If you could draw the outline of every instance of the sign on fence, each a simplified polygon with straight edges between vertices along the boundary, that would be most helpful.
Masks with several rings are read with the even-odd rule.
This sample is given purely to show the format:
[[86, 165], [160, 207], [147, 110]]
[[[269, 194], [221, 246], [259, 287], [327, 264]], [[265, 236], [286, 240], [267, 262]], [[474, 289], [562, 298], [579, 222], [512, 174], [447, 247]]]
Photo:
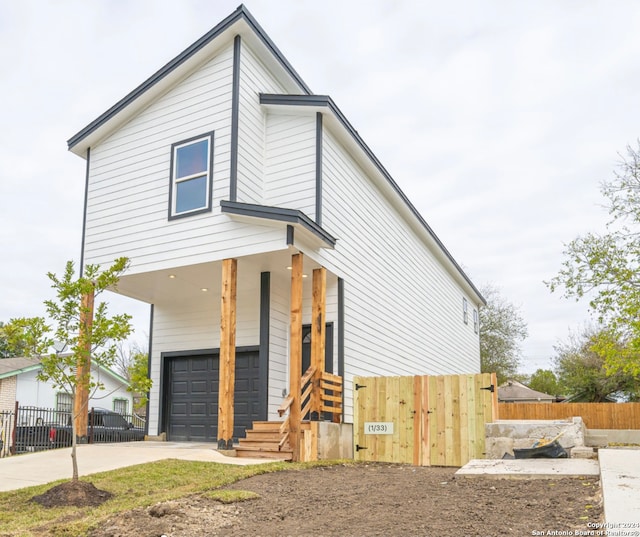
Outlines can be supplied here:
[[420, 465], [461, 466], [473, 458], [485, 458], [485, 424], [497, 418], [497, 390], [495, 374], [470, 374], [466, 375], [396, 377], [354, 377], [354, 434], [356, 459], [366, 461], [380, 461]]

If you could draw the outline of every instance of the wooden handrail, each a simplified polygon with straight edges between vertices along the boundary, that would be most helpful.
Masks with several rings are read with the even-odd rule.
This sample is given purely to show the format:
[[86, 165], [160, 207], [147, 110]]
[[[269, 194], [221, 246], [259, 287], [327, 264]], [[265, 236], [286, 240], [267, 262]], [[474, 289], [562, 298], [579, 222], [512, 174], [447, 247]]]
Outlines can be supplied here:
[[278, 413], [281, 418], [288, 410], [293, 402], [293, 397], [292, 395], [288, 395], [284, 400], [280, 407], [278, 409]]
[[313, 376], [315, 373], [315, 367], [311, 366], [310, 366], [304, 374], [301, 379], [301, 387], [304, 388], [305, 384], [307, 384]]
[[[343, 381], [342, 377], [324, 371], [320, 376], [320, 382], [318, 388], [320, 390], [321, 412], [325, 412], [333, 414], [333, 422], [339, 422], [342, 414], [342, 403]], [[311, 407], [311, 395], [315, 389], [313, 379], [316, 371], [315, 367], [310, 366], [301, 378], [301, 387], [300, 400], [301, 406], [300, 415], [302, 419], [309, 414]], [[280, 434], [279, 449], [282, 449], [289, 440], [291, 431], [290, 412], [280, 426]], [[289, 412], [294, 400], [294, 396], [290, 393], [283, 401], [278, 410], [280, 418]]]

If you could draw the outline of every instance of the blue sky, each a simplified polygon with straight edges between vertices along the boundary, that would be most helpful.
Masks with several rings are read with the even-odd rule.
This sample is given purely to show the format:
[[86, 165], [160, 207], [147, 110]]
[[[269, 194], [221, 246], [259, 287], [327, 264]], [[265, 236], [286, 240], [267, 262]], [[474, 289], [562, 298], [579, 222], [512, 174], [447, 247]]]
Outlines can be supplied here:
[[[603, 230], [607, 219], [598, 185], [611, 176], [621, 152], [639, 138], [640, 50], [640, 3], [631, 0], [597, 1], [414, 1], [254, 0], [245, 4], [313, 91], [331, 96], [478, 287], [491, 282], [499, 287], [504, 298], [518, 307], [530, 330], [523, 347], [523, 371], [549, 366], [555, 344], [588, 320], [587, 307], [550, 294], [543, 283], [559, 270], [564, 245], [579, 234]], [[63, 0], [56, 2], [0, 0], [0, 101], [3, 105], [0, 115], [0, 248], [0, 319], [43, 314], [42, 300], [51, 296], [46, 272], [61, 272], [67, 259], [79, 260], [84, 186], [84, 161], [67, 151], [65, 141], [238, 7], [237, 1]], [[138, 341], [145, 340], [148, 306], [115, 297], [111, 309], [135, 314]]]

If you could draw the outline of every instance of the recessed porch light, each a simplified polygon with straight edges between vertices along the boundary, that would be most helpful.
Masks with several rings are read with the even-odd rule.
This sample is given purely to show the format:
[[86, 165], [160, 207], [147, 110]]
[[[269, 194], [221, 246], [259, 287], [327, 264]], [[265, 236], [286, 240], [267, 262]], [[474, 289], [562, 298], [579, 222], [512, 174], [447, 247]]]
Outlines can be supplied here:
[[202, 293], [203, 292], [207, 292], [208, 290], [208, 288], [201, 288]]
[[169, 277], [171, 279], [175, 279], [176, 277], [176, 275], [174, 274], [169, 274], [168, 278]]

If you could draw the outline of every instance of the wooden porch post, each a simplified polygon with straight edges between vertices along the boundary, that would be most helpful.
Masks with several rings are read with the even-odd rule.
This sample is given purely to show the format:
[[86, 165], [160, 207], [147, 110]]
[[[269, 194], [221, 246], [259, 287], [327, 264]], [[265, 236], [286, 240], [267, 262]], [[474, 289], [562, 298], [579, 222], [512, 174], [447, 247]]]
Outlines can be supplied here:
[[234, 407], [235, 365], [236, 330], [237, 263], [237, 259], [224, 259], [222, 263], [221, 317], [220, 331], [219, 388], [218, 415], [218, 427], [217, 431], [218, 449], [226, 450], [233, 449]]
[[311, 420], [320, 420], [322, 403], [320, 387], [322, 374], [325, 369], [325, 347], [326, 317], [326, 268], [313, 269], [312, 314], [311, 341], [311, 364], [315, 369], [313, 380], [313, 390], [311, 396]]
[[302, 349], [302, 324], [303, 278], [303, 253], [293, 254], [292, 256], [290, 311], [290, 394], [293, 399], [289, 412], [290, 431], [289, 436], [289, 442], [292, 449], [293, 461], [298, 461], [300, 457], [300, 450], [299, 446], [301, 418], [301, 403]]
[[94, 308], [94, 290], [92, 289], [82, 296], [80, 310], [80, 328], [79, 341], [81, 348], [80, 354], [77, 356], [76, 377], [77, 381], [76, 386], [76, 391], [74, 399], [74, 417], [76, 428], [76, 434], [77, 440], [81, 443], [87, 443], [89, 387], [91, 372], [91, 339]]

